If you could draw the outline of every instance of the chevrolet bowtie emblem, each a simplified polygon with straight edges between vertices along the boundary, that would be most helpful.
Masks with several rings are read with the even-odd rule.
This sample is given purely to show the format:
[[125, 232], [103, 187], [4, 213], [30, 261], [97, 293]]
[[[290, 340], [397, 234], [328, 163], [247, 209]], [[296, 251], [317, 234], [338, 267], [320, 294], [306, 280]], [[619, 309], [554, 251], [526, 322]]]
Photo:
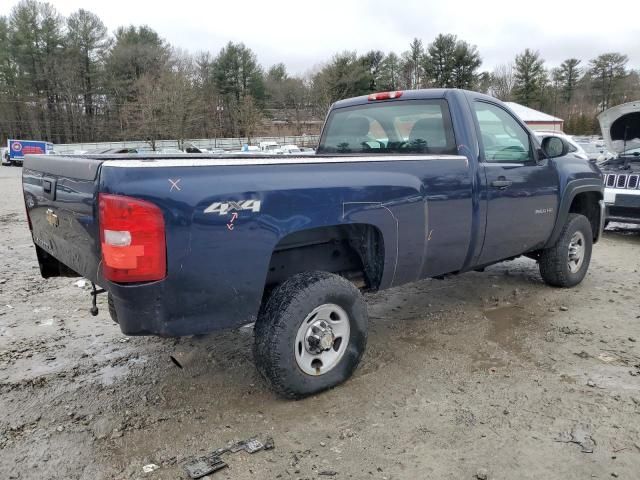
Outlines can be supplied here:
[[47, 217], [47, 221], [50, 225], [54, 227], [58, 227], [59, 223], [59, 221], [58, 216], [54, 213], [52, 209], [47, 209], [46, 216]]

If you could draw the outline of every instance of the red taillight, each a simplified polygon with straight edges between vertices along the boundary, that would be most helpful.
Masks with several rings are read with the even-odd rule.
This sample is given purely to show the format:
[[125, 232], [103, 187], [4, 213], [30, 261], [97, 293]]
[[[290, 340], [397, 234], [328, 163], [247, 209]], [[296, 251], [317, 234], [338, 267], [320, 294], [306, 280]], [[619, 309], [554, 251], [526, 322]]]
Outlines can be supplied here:
[[368, 96], [368, 100], [371, 101], [383, 100], [394, 99], [401, 97], [403, 93], [402, 91], [391, 91], [389, 92], [382, 92], [371, 94]]
[[166, 276], [166, 248], [163, 212], [157, 206], [149, 202], [119, 195], [99, 194], [99, 215], [103, 270], [104, 278], [114, 282], [136, 282], [160, 280]]

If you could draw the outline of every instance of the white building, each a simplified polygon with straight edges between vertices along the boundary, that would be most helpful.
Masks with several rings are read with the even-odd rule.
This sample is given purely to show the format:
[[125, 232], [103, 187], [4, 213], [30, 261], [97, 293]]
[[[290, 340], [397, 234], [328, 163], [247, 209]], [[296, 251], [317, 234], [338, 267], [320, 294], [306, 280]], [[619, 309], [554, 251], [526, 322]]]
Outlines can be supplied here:
[[540, 111], [512, 102], [505, 102], [518, 117], [522, 120], [533, 130], [558, 131], [563, 131], [563, 119], [558, 118]]

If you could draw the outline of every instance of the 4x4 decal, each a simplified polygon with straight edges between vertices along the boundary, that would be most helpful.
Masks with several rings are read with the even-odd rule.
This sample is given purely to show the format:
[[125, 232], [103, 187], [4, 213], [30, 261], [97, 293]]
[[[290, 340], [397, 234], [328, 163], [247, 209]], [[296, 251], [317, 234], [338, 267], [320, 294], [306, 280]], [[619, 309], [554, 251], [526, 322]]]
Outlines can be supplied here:
[[204, 214], [215, 213], [223, 216], [233, 212], [250, 211], [256, 213], [260, 212], [261, 206], [261, 200], [243, 200], [239, 201], [215, 202], [204, 210]]

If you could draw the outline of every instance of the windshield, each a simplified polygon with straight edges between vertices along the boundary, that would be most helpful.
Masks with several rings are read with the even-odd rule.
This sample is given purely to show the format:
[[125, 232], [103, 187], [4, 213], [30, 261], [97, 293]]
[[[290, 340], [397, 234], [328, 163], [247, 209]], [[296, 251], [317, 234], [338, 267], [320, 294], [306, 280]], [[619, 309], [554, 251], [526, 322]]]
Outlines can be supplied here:
[[445, 100], [428, 100], [424, 101], [407, 100], [401, 101], [374, 103], [336, 109], [331, 112], [317, 151], [319, 153], [414, 153], [437, 154], [456, 154], [456, 146], [448, 106]]

